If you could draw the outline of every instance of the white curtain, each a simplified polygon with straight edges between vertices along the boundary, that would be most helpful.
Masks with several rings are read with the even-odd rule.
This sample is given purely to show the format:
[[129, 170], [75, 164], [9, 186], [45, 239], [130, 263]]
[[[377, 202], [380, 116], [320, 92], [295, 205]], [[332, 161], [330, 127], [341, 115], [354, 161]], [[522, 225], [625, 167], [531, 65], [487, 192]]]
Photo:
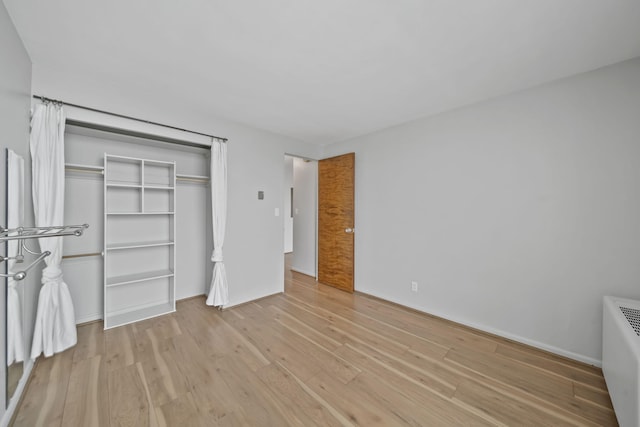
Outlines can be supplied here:
[[[24, 345], [22, 329], [21, 300], [18, 286], [20, 282], [8, 277], [7, 300], [7, 366], [24, 360]], [[24, 212], [23, 196], [24, 192], [24, 159], [11, 150], [8, 150], [7, 205], [7, 228], [11, 229], [23, 226]], [[8, 240], [8, 256], [15, 256], [19, 250], [19, 240]], [[8, 273], [14, 273], [20, 269], [16, 267], [16, 260], [8, 260]]]
[[215, 306], [220, 308], [228, 303], [228, 287], [225, 268], [223, 261], [223, 247], [225, 235], [227, 208], [227, 146], [225, 142], [217, 140], [213, 140], [211, 148], [210, 186], [211, 190], [212, 212], [213, 250], [211, 260], [214, 264], [212, 280], [206, 304], [210, 306]]
[[[58, 226], [63, 224], [64, 208], [64, 137], [65, 117], [63, 107], [49, 103], [37, 105], [32, 118], [30, 144], [32, 163], [32, 192], [36, 226]], [[38, 238], [41, 251], [50, 251], [51, 255], [45, 258], [46, 265], [42, 273], [42, 285], [39, 296], [31, 355], [34, 359], [42, 353], [47, 357], [64, 350], [76, 344], [77, 340], [74, 310], [69, 290], [63, 279], [60, 267], [63, 245], [63, 237]]]

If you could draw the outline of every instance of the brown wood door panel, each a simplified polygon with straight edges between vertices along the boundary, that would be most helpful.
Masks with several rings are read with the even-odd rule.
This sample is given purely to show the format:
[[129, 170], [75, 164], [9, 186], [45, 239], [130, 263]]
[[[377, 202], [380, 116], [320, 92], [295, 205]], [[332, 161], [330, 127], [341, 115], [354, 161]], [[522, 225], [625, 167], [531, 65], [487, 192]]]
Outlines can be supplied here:
[[354, 200], [355, 180], [355, 152], [322, 160], [318, 164], [318, 281], [349, 292], [354, 291], [354, 233], [345, 231], [349, 229], [354, 229], [354, 214], [355, 204]]

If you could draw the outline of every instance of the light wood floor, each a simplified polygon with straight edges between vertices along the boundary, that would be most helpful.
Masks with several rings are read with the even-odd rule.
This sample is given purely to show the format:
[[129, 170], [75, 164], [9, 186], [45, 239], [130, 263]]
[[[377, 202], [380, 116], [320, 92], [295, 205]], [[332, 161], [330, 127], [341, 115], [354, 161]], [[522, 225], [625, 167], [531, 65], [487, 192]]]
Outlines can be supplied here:
[[205, 306], [203, 297], [179, 302], [176, 313], [103, 332], [101, 322], [79, 327], [77, 347], [38, 362], [14, 420], [14, 426], [178, 426], [253, 425], [257, 426], [316, 425], [411, 425], [434, 426], [491, 425], [617, 425], [601, 370], [564, 359], [369, 297], [344, 293], [318, 284], [304, 275], [287, 272], [286, 293], [222, 311]]

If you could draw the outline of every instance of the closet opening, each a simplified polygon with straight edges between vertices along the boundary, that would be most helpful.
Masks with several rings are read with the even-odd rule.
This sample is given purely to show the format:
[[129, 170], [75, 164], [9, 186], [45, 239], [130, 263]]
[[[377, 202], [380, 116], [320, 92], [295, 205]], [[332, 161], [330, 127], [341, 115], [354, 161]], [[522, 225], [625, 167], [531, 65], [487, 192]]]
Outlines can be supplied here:
[[[106, 327], [116, 326], [173, 309], [176, 300], [206, 294], [211, 280], [211, 208], [209, 184], [210, 147], [177, 144], [171, 138], [159, 139], [153, 135], [68, 120], [65, 132], [65, 223], [90, 223], [83, 239], [65, 241], [62, 270], [74, 303], [77, 324], [103, 319]], [[162, 304], [166, 306], [161, 310], [153, 311]], [[105, 175], [110, 179], [105, 185]]]

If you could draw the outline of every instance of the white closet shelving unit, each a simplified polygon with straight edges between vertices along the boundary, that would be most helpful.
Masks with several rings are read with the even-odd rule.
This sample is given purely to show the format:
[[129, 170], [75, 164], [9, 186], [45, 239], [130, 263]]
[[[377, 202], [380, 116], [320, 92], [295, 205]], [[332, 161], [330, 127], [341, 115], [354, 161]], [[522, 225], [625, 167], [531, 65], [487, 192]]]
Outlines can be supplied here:
[[176, 172], [175, 162], [168, 162], [104, 154], [104, 328], [108, 329], [175, 311], [175, 206]]

